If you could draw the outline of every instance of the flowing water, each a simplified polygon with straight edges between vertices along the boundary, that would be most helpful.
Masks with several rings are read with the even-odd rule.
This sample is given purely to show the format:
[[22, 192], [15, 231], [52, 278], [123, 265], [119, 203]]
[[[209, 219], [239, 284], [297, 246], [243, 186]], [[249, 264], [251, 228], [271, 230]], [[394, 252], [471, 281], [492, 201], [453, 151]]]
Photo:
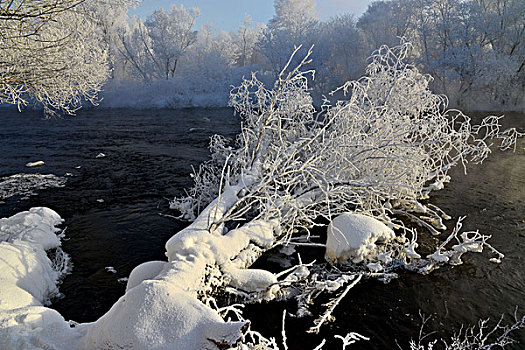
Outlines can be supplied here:
[[[59, 185], [27, 192], [31, 182], [20, 183], [18, 195], [13, 195], [13, 183], [6, 191], [11, 197], [0, 200], [0, 218], [34, 206], [47, 206], [55, 210], [65, 219], [66, 233], [62, 248], [72, 257], [73, 272], [65, 278], [60, 289], [65, 296], [52, 305], [67, 319], [83, 322], [95, 321], [123, 294], [125, 286], [119, 279], [125, 278], [136, 265], [148, 260], [164, 259], [164, 242], [186, 224], [162, 215], [170, 213], [167, 199], [180, 194], [191, 184], [190, 169], [208, 158], [208, 138], [215, 132], [232, 138], [239, 130], [239, 122], [229, 109], [153, 110], [102, 110], [80, 111], [77, 116], [44, 121], [41, 112], [24, 112], [2, 109], [0, 113], [0, 178], [16, 174], [55, 174]], [[405, 273], [388, 284], [368, 280], [353, 289], [335, 311], [336, 322], [323, 327], [319, 336], [304, 333], [312, 324], [312, 319], [287, 319], [288, 348], [293, 349], [312, 349], [325, 338], [328, 342], [325, 349], [340, 348], [340, 341], [333, 336], [355, 331], [372, 338], [369, 342], [357, 343], [352, 349], [397, 349], [396, 341], [407, 349], [408, 339], [418, 337], [420, 321], [419, 312], [432, 317], [426, 330], [438, 332], [434, 336], [449, 336], [463, 324], [475, 324], [481, 318], [490, 317], [494, 322], [504, 313], [508, 322], [517, 306], [519, 315], [525, 314], [525, 141], [521, 139], [514, 153], [495, 150], [483, 165], [469, 166], [467, 177], [460, 168], [452, 170], [452, 182], [431, 198], [431, 202], [438, 205], [454, 218], [466, 215], [464, 229], [476, 229], [493, 236], [491, 243], [507, 256], [501, 264], [489, 263], [487, 254], [473, 254], [466, 257], [463, 265], [436, 271], [426, 276]], [[255, 328], [265, 335], [280, 338], [282, 310], [292, 306], [286, 302], [247, 306], [246, 313]], [[503, 123], [525, 129], [525, 114], [510, 113]], [[521, 343], [516, 349], [525, 347], [525, 330], [514, 334]], [[24, 164], [41, 160], [46, 164], [40, 167], [28, 168]], [[455, 223], [452, 219], [447, 223], [450, 229]], [[117, 272], [107, 271], [111, 265]]]

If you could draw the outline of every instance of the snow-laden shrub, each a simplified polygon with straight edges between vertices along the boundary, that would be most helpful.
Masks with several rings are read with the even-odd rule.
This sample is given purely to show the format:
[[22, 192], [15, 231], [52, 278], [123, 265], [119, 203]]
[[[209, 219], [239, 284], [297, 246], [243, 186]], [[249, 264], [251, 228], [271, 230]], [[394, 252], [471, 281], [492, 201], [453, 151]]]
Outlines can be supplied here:
[[[335, 269], [317, 264], [302, 264], [277, 275], [279, 289], [251, 294], [220, 278], [215, 288], [229, 286], [228, 291], [249, 300], [294, 296], [298, 302], [297, 316], [309, 314], [308, 306], [320, 292], [336, 292], [346, 285], [343, 292], [326, 304], [327, 310], [315, 320], [310, 332], [317, 332], [324, 323], [330, 320], [332, 311], [353, 286], [363, 278], [378, 278], [386, 281], [396, 277], [395, 269], [402, 268], [425, 274], [443, 264], [459, 264], [464, 253], [482, 251], [485, 246], [498, 255], [491, 260], [498, 263], [503, 256], [486, 242], [491, 237], [475, 232], [461, 232], [461, 218], [448, 238], [435, 251], [424, 258], [416, 251], [418, 234], [415, 228], [407, 228], [399, 216], [408, 218], [433, 233], [446, 229], [441, 219], [451, 219], [437, 207], [420, 203], [433, 191], [441, 189], [450, 178], [448, 172], [454, 165], [483, 161], [490, 152], [489, 143], [499, 140], [501, 149], [512, 148], [519, 134], [515, 129], [500, 130], [499, 117], [489, 116], [478, 125], [473, 125], [468, 117], [456, 110], [447, 110], [447, 97], [435, 94], [428, 88], [432, 78], [419, 72], [415, 67], [404, 62], [411, 48], [409, 42], [393, 48], [382, 47], [371, 56], [366, 77], [350, 82], [333, 92], [342, 91], [349, 97], [345, 100], [332, 103], [326, 98], [320, 112], [313, 107], [308, 78], [314, 78], [314, 72], [303, 68], [310, 62], [308, 54], [295, 68], [291, 68], [292, 57], [279, 75], [272, 89], [267, 89], [255, 74], [231, 91], [230, 104], [241, 118], [241, 132], [234, 142], [218, 136], [213, 137], [210, 146], [213, 156], [193, 174], [195, 185], [185, 197], [173, 199], [171, 207], [180, 211], [182, 217], [196, 220], [202, 229], [212, 235], [223, 234], [230, 228], [246, 223], [235, 230], [248, 230], [251, 222], [275, 222], [273, 243], [264, 246], [248, 245], [242, 253], [245, 268], [271, 247], [281, 244], [311, 244], [309, 230], [324, 218], [331, 222], [337, 215], [367, 215], [379, 220], [395, 231], [383, 239], [374, 241], [373, 254], [360, 254], [359, 259], [349, 262], [346, 256], [337, 256], [345, 265]], [[186, 248], [168, 243], [168, 256], [175, 256]], [[218, 273], [228, 276], [228, 271], [219, 267]], [[374, 236], [374, 232], [363, 232], [364, 237]], [[361, 251], [361, 245], [351, 248], [356, 252]], [[338, 250], [332, 243], [329, 250]]]
[[480, 125], [472, 125], [469, 118], [459, 111], [447, 109], [447, 97], [435, 94], [428, 88], [432, 78], [419, 72], [415, 67], [404, 62], [411, 48], [409, 42], [394, 48], [382, 47], [372, 55], [365, 77], [345, 84], [339, 89], [347, 93], [348, 99], [332, 103], [326, 99], [320, 112], [313, 107], [308, 80], [315, 72], [303, 69], [310, 61], [307, 55], [296, 68], [286, 65], [272, 89], [268, 89], [253, 75], [231, 91], [230, 104], [242, 119], [242, 129], [236, 140], [231, 143], [220, 137], [214, 137], [211, 143], [212, 159], [206, 163], [194, 174], [195, 186], [186, 197], [175, 199], [171, 206], [180, 210], [185, 217], [192, 218], [228, 184], [241, 183], [248, 173], [258, 178], [243, 188], [237, 202], [215, 225], [240, 219], [278, 218], [283, 228], [283, 237], [288, 238], [294, 229], [311, 227], [320, 216], [331, 219], [334, 214], [355, 211], [379, 217], [386, 223], [393, 223], [392, 215], [422, 209], [430, 217], [428, 221], [441, 225], [438, 212], [418, 205], [418, 200], [425, 197], [433, 190], [442, 188], [450, 168], [458, 164], [483, 161], [490, 152], [488, 140], [500, 139], [502, 150], [512, 147], [518, 134], [514, 129], [501, 131], [497, 117], [491, 116], [484, 119]]

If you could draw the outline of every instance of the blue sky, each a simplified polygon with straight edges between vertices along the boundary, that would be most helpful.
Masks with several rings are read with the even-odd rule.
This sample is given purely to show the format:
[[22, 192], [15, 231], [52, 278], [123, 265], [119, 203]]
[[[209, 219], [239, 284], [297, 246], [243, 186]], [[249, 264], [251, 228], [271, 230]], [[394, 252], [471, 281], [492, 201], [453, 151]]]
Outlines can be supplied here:
[[[197, 29], [202, 25], [211, 24], [214, 28], [219, 30], [234, 31], [240, 26], [246, 14], [250, 15], [255, 23], [267, 23], [274, 13], [273, 0], [143, 0], [131, 13], [136, 14], [145, 19], [151, 13], [156, 9], [160, 7], [168, 9], [174, 4], [183, 4], [185, 8], [196, 7], [201, 10], [201, 15], [197, 21]], [[317, 11], [321, 19], [326, 19], [334, 15], [349, 12], [358, 15], [362, 14], [373, 0], [317, 0]]]

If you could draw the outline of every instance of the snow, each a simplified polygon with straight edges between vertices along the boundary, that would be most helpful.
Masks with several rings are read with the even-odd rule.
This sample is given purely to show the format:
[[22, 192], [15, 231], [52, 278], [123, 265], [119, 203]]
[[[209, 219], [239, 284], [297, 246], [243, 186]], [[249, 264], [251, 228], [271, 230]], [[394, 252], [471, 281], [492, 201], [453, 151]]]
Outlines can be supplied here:
[[30, 162], [26, 163], [26, 167], [34, 167], [41, 166], [45, 165], [44, 161], [36, 161], [34, 162]]
[[272, 273], [265, 270], [255, 269], [240, 269], [233, 267], [228, 266], [225, 270], [226, 273], [231, 279], [230, 285], [234, 287], [242, 290], [246, 292], [252, 292], [265, 291], [270, 287], [278, 282], [276, 276]]
[[80, 331], [87, 326], [87, 332], [82, 344], [85, 349], [116, 348], [131, 348], [136, 350], [157, 349], [217, 349], [216, 343], [234, 343], [242, 337], [242, 331], [246, 326], [247, 322], [239, 322], [225, 323], [217, 313], [175, 285], [166, 281], [154, 280], [147, 280], [133, 288], [129, 289], [106, 314], [93, 324], [80, 325]]
[[98, 153], [95, 158], [99, 159], [101, 158], [105, 158], [106, 156], [106, 154], [102, 153]]
[[421, 257], [415, 250], [418, 246], [419, 245], [415, 242], [411, 242], [408, 246], [404, 248], [404, 251], [408, 257], [415, 259], [420, 259]]
[[0, 240], [9, 244], [25, 242], [32, 246], [41, 250], [48, 250], [60, 246], [60, 240], [55, 233], [61, 230], [54, 227], [63, 222], [58, 214], [49, 208], [40, 207], [36, 207], [26, 211], [18, 213], [8, 218], [4, 218], [0, 219]]
[[[220, 219], [237, 200], [237, 193], [242, 189], [242, 185], [232, 186], [227, 185], [222, 195], [206, 207], [192, 224], [169, 239], [166, 245], [166, 254], [169, 261], [150, 261], [137, 266], [130, 274], [125, 293], [110, 310], [96, 322], [77, 326], [84, 336], [82, 342], [83, 348], [184, 349], [217, 349], [217, 345], [234, 344], [240, 339], [247, 328], [249, 322], [225, 322], [214, 309], [202, 303], [197, 296], [209, 287], [205, 278], [210, 267], [219, 269], [224, 276], [217, 276], [231, 285], [246, 291], [266, 292], [264, 297], [272, 297], [278, 291], [277, 278], [272, 273], [262, 270], [249, 270], [243, 269], [254, 261], [261, 247], [270, 247], [274, 242], [274, 232], [279, 229], [277, 221], [253, 221], [241, 227], [227, 232], [220, 223], [213, 230], [211, 225], [214, 221]], [[245, 183], [253, 180], [248, 174], [244, 179]]]
[[56, 285], [61, 273], [53, 268], [53, 264], [46, 254], [45, 250], [56, 248], [60, 246], [60, 241], [56, 234], [58, 230], [55, 226], [63, 222], [60, 216], [49, 208], [37, 207], [0, 220], [0, 349], [59, 349], [74, 348], [74, 340], [79, 336], [69, 325], [59, 313], [43, 306], [49, 303], [49, 298], [57, 294], [58, 290]]
[[328, 234], [326, 248], [325, 259], [331, 262], [340, 262], [350, 260], [355, 263], [359, 263], [366, 259], [370, 259], [377, 258], [377, 243], [384, 243], [392, 240], [395, 236], [394, 232], [383, 223], [376, 219], [362, 214], [348, 212], [340, 215], [331, 222], [328, 228]]
[[445, 254], [441, 253], [439, 250], [434, 253], [430, 255], [427, 255], [427, 258], [432, 260], [436, 262], [440, 262], [444, 263], [449, 261], [450, 257], [450, 254], [446, 253]]
[[138, 285], [144, 281], [148, 279], [152, 279], [160, 273], [166, 264], [168, 262], [162, 261], [150, 261], [139, 265], [133, 269], [127, 281], [126, 292], [132, 288]]

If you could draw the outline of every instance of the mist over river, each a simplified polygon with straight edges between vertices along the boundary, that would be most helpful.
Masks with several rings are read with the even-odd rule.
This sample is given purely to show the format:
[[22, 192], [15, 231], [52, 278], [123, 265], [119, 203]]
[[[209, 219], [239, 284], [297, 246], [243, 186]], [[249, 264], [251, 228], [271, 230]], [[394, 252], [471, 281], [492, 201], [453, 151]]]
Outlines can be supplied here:
[[[240, 130], [239, 120], [230, 109], [141, 110], [121, 109], [97, 109], [81, 111], [74, 117], [45, 120], [41, 112], [18, 112], [11, 109], [0, 109], [0, 177], [22, 174], [53, 174], [66, 180], [63, 187], [42, 189], [27, 198], [23, 192], [0, 201], [0, 218], [37, 206], [47, 206], [65, 218], [66, 236], [61, 246], [71, 257], [73, 268], [60, 287], [63, 297], [52, 304], [66, 319], [82, 322], [96, 321], [124, 293], [125, 283], [118, 280], [128, 276], [134, 267], [145, 261], [165, 259], [165, 241], [187, 224], [169, 217], [168, 201], [191, 185], [190, 170], [208, 158], [209, 137], [216, 133], [231, 138]], [[515, 152], [494, 150], [482, 165], [469, 165], [467, 177], [460, 166], [451, 171], [452, 181], [429, 199], [454, 218], [446, 223], [450, 230], [459, 216], [466, 216], [463, 230], [475, 230], [492, 235], [491, 244], [506, 256], [501, 264], [490, 263], [488, 254], [470, 254], [464, 257], [464, 264], [435, 271], [426, 276], [401, 272], [399, 278], [386, 284], [376, 281], [364, 281], [352, 289], [334, 313], [336, 321], [322, 328], [319, 336], [304, 333], [312, 324], [313, 318], [295, 319], [288, 317], [286, 325], [289, 349], [312, 349], [326, 337], [328, 349], [339, 348], [341, 342], [332, 336], [355, 331], [372, 339], [352, 345], [352, 349], [389, 349], [397, 347], [396, 341], [406, 349], [410, 338], [417, 339], [421, 320], [418, 313], [432, 316], [425, 331], [436, 331], [438, 336], [449, 337], [463, 325], [474, 325], [482, 318], [491, 318], [495, 323], [503, 313], [509, 323], [516, 306], [518, 316], [525, 314], [525, 140], [519, 139]], [[246, 306], [245, 316], [252, 321], [252, 327], [264, 335], [280, 338], [282, 310], [292, 308], [292, 303], [279, 302]], [[525, 114], [507, 113], [502, 124], [525, 131]], [[525, 330], [513, 334], [522, 343], [510, 348], [525, 348]], [[26, 162], [45, 161], [44, 166], [28, 168]], [[261, 263], [272, 269], [272, 257], [265, 257]]]

